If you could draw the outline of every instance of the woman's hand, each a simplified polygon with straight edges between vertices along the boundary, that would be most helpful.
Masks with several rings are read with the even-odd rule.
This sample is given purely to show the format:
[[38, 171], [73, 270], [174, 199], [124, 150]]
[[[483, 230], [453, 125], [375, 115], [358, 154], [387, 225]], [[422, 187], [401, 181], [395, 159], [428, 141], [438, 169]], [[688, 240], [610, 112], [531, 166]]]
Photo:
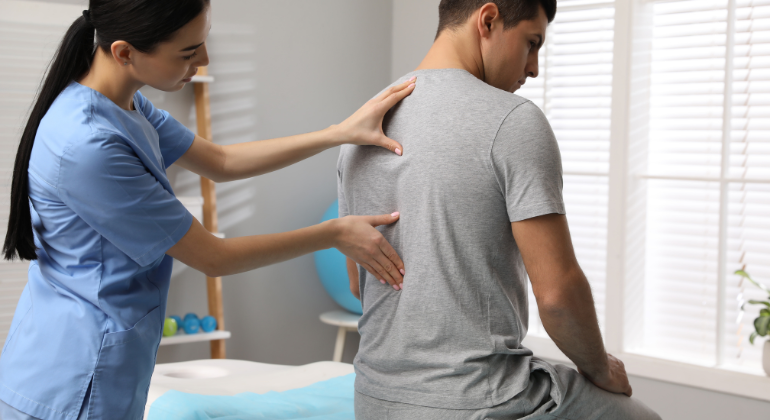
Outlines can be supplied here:
[[396, 104], [414, 91], [416, 76], [408, 81], [388, 89], [378, 97], [369, 101], [351, 116], [335, 127], [339, 132], [343, 143], [380, 146], [385, 148], [401, 156], [403, 152], [403, 146], [397, 142], [385, 136], [382, 126], [385, 114]]
[[379, 231], [373, 227], [393, 223], [399, 219], [399, 212], [390, 215], [370, 216], [348, 216], [330, 221], [336, 224], [335, 247], [352, 260], [363, 267], [383, 284], [389, 283], [396, 290], [400, 290], [403, 282], [404, 264], [396, 252]]

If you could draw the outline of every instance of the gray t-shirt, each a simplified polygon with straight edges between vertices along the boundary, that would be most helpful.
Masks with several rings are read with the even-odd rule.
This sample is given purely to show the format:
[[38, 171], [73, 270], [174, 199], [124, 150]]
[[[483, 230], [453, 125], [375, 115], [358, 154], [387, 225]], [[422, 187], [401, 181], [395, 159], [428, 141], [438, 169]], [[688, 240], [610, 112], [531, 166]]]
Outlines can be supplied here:
[[403, 292], [383, 284], [359, 267], [360, 290], [364, 313], [359, 324], [361, 343], [355, 362], [357, 391], [378, 399], [440, 408], [465, 409], [492, 407], [510, 399], [528, 386], [532, 352], [520, 345], [528, 326], [527, 275], [509, 223], [553, 213], [564, 214], [561, 157], [552, 129], [540, 109], [525, 99], [490, 86], [462, 69], [420, 70], [406, 75], [396, 83], [417, 75], [417, 89], [385, 117], [385, 134], [403, 144], [405, 150], [403, 158], [375, 146], [342, 146], [338, 164], [339, 216], [402, 212], [399, 222], [379, 229], [404, 260], [406, 272]]

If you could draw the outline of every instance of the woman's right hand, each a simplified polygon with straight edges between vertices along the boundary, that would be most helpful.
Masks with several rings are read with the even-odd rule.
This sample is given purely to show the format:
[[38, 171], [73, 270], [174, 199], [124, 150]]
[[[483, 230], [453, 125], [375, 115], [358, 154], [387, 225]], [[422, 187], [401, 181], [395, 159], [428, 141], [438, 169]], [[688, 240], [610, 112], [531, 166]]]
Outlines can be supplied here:
[[401, 156], [403, 152], [403, 145], [385, 135], [383, 129], [383, 121], [387, 112], [403, 99], [411, 94], [415, 90], [416, 76], [409, 80], [385, 90], [382, 94], [368, 102], [347, 119], [333, 128], [337, 133], [336, 137], [344, 143], [359, 145], [371, 145], [383, 147]]
[[348, 216], [330, 221], [336, 225], [335, 248], [363, 267], [383, 284], [390, 284], [396, 290], [401, 290], [405, 272], [403, 262], [396, 252], [384, 237], [375, 227], [382, 225], [391, 224], [397, 221], [401, 215], [397, 212], [389, 215], [371, 216]]

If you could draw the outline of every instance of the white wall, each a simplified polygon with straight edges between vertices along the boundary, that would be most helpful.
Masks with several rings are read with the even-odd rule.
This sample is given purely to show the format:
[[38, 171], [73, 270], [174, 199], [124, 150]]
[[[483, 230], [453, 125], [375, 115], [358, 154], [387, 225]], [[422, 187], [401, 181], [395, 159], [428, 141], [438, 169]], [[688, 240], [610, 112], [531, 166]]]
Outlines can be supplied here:
[[393, 0], [392, 61], [391, 79], [395, 80], [416, 68], [420, 63], [432, 44], [435, 36], [438, 24], [438, 6], [441, 0]]
[[[212, 52], [211, 73], [217, 75], [217, 82], [211, 87], [214, 137], [216, 141], [232, 142], [272, 138], [318, 130], [341, 121], [390, 82], [390, 62], [391, 4], [389, 0], [326, 0], [256, 1], [214, 0], [213, 25], [210, 43]], [[331, 359], [337, 329], [320, 323], [318, 317], [322, 312], [339, 308], [325, 293], [316, 274], [312, 256], [305, 256], [295, 260], [223, 279], [226, 328], [234, 333], [228, 343], [228, 357], [277, 364], [301, 364]], [[333, 149], [286, 169], [244, 182], [234, 188], [218, 185], [219, 211], [224, 232], [230, 237], [292, 230], [317, 223], [325, 210], [336, 198], [336, 161], [339, 150]], [[206, 312], [205, 283], [201, 275], [189, 270], [173, 277], [168, 313]], [[162, 348], [157, 361], [165, 362], [209, 357], [207, 343]], [[195, 179], [180, 172], [175, 185], [178, 195], [197, 190]], [[357, 334], [348, 334], [349, 347], [342, 360], [352, 362], [358, 342]], [[253, 107], [238, 117], [220, 109], [237, 107], [247, 102]], [[221, 34], [216, 29], [222, 26], [252, 33], [246, 35]], [[252, 69], [238, 75], [230, 74], [232, 67]], [[252, 134], [242, 128], [233, 130], [232, 126], [251, 126]], [[245, 97], [239, 86], [252, 92]], [[216, 59], [228, 61], [227, 65], [218, 65]], [[222, 82], [233, 86], [218, 90]], [[187, 112], [182, 108], [175, 115]]]

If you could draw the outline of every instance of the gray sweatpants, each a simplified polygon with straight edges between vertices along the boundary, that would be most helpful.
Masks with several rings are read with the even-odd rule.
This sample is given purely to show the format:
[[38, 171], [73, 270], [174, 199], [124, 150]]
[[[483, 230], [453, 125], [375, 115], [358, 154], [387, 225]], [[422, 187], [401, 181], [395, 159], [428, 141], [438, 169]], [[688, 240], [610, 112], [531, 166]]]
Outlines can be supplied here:
[[[495, 407], [473, 410], [455, 410], [434, 408], [386, 401], [370, 397], [357, 392], [355, 396], [355, 420], [511, 420], [516, 419], [539, 420], [553, 419], [570, 420], [661, 420], [660, 416], [639, 400], [622, 395], [610, 393], [595, 386], [576, 371], [563, 365], [556, 365], [554, 368], [558, 377], [560, 392], [553, 392], [554, 382], [546, 371], [536, 370], [531, 373], [528, 387], [512, 399]], [[561, 403], [554, 400], [556, 395], [561, 395]]]

